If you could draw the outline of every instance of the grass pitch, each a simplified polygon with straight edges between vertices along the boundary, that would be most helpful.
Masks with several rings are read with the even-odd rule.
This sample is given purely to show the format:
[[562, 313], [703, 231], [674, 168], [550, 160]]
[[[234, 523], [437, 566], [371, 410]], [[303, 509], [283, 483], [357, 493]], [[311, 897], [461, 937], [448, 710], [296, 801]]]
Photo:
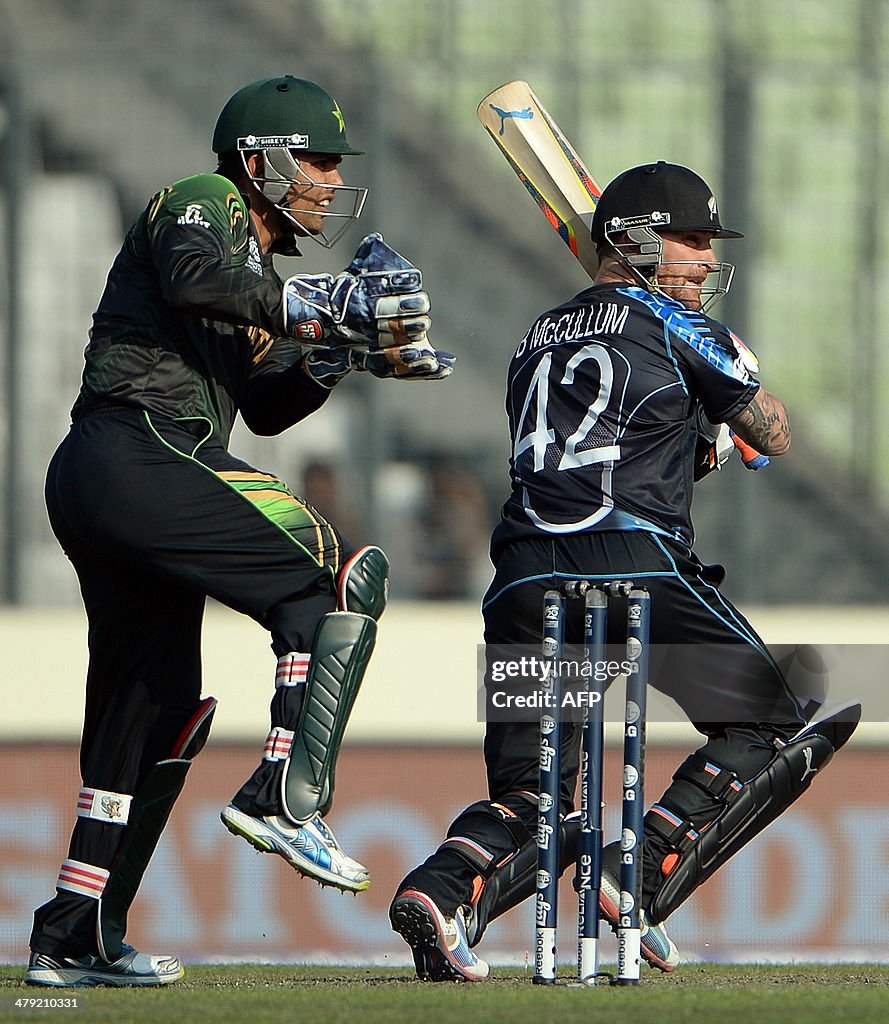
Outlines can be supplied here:
[[[692, 963], [665, 977], [647, 969], [638, 987], [536, 987], [521, 969], [496, 969], [486, 984], [421, 984], [408, 971], [374, 967], [341, 968], [235, 965], [190, 967], [183, 981], [161, 989], [42, 989], [23, 985], [23, 968], [0, 967], [0, 1021], [111, 1022], [115, 1024], [176, 1024], [203, 1021], [248, 1024], [279, 1024], [283, 1020], [310, 1020], [328, 1024], [421, 1024], [448, 1020], [464, 1024], [627, 1024], [650, 1021], [660, 1024], [699, 1024], [707, 1020], [728, 1024], [851, 1024], [889, 1021], [889, 965], [732, 966]], [[16, 1000], [77, 996], [78, 1009], [39, 1009], [16, 1005]]]

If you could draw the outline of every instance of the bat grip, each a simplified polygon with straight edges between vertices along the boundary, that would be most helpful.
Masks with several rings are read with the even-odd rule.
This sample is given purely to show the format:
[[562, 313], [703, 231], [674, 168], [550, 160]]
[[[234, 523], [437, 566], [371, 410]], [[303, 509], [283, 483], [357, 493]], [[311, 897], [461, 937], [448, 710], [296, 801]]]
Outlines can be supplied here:
[[765, 467], [769, 465], [771, 459], [757, 451], [752, 447], [744, 442], [734, 431], [730, 431], [730, 435], [733, 442], [740, 454], [742, 461], [746, 467], [753, 470], [757, 470]]

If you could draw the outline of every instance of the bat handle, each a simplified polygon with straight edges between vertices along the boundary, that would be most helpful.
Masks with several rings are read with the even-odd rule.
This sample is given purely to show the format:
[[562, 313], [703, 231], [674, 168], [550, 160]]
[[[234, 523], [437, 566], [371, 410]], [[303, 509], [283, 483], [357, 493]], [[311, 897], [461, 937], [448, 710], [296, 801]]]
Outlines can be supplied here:
[[740, 439], [734, 431], [730, 431], [730, 435], [733, 442], [740, 454], [742, 461], [746, 467], [752, 470], [757, 470], [765, 467], [769, 465], [770, 461], [769, 457], [760, 453]]

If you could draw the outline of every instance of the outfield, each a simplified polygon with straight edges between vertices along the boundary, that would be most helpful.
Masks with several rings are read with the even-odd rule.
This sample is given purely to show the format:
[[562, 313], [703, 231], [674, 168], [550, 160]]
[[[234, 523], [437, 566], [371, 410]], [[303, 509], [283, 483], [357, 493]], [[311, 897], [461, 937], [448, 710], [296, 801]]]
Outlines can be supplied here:
[[[497, 970], [486, 984], [423, 984], [404, 971], [381, 968], [327, 968], [296, 966], [193, 966], [182, 982], [160, 990], [41, 989], [24, 986], [21, 968], [0, 968], [0, 1021], [111, 1022], [115, 1024], [176, 1024], [195, 1021], [258, 1023], [300, 1019], [332, 1024], [410, 1024], [449, 1020], [463, 1024], [566, 1024], [606, 1021], [623, 1024], [646, 1020], [663, 1024], [696, 1024], [711, 1019], [726, 1024], [788, 1024], [795, 1018], [809, 1024], [884, 1022], [889, 1016], [889, 966], [864, 965], [736, 966], [692, 964], [667, 977], [644, 971], [642, 982], [634, 989], [600, 987], [593, 990], [569, 987], [543, 988], [532, 986], [529, 976], [514, 969]], [[77, 996], [77, 1010], [16, 1008], [16, 1000]]]

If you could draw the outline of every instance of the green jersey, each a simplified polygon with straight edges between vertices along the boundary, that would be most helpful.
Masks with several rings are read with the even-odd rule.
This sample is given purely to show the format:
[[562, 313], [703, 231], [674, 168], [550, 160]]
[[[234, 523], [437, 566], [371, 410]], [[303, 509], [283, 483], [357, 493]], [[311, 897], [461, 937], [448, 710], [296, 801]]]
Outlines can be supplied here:
[[80, 393], [71, 414], [74, 420], [104, 407], [137, 407], [174, 418], [205, 418], [212, 427], [215, 438], [226, 445], [238, 411], [254, 433], [276, 434], [318, 408], [330, 393], [302, 372], [300, 345], [284, 335], [282, 281], [273, 268], [271, 253], [262, 253], [244, 199], [235, 185], [221, 175], [205, 173], [181, 180], [156, 193], [129, 232], [108, 276], [106, 287], [93, 318]]

